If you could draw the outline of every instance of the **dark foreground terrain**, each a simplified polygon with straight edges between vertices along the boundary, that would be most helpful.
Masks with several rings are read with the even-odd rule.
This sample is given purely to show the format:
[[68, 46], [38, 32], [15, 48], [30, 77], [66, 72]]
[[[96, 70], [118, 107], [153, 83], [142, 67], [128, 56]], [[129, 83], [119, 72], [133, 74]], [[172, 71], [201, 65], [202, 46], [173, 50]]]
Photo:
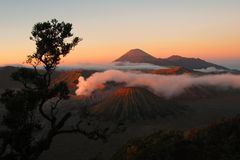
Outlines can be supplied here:
[[[119, 112], [125, 116], [130, 117], [128, 108], [132, 108], [137, 111], [136, 106], [143, 103], [145, 108], [149, 102], [156, 98], [159, 103], [164, 103], [165, 105], [158, 104], [164, 111], [169, 108], [163, 108], [166, 105], [172, 107], [181, 107], [176, 109], [177, 113], [169, 116], [157, 116], [153, 114], [153, 117], [150, 116], [139, 116], [132, 121], [127, 120], [124, 124], [127, 129], [125, 132], [113, 135], [109, 138], [107, 144], [99, 140], [97, 141], [89, 140], [84, 136], [77, 134], [70, 134], [60, 135], [55, 138], [49, 150], [45, 152], [40, 158], [40, 160], [51, 160], [55, 159], [62, 160], [81, 160], [97, 158], [100, 159], [108, 159], [112, 158], [122, 160], [127, 158], [136, 159], [155, 159], [148, 154], [153, 153], [156, 157], [159, 150], [153, 150], [152, 145], [153, 141], [155, 141], [158, 148], [162, 142], [162, 137], [169, 137], [167, 130], [180, 130], [177, 132], [170, 132], [171, 137], [180, 137], [182, 143], [193, 143], [194, 147], [198, 149], [199, 146], [192, 141], [190, 142], [184, 136], [189, 130], [195, 132], [194, 128], [200, 129], [205, 128], [211, 124], [224, 118], [232, 118], [240, 114], [240, 91], [234, 91], [214, 92], [208, 88], [193, 88], [177, 98], [169, 102], [159, 99], [154, 95], [142, 89], [132, 89], [129, 97], [125, 94], [121, 95], [122, 91], [120, 87], [120, 92], [117, 88], [116, 91], [108, 91], [97, 93], [94, 97], [88, 98], [72, 95], [70, 99], [61, 104], [61, 110], [71, 110], [75, 115], [68, 125], [75, 122], [75, 118], [79, 115], [80, 109], [84, 106], [102, 106], [104, 103], [106, 107], [104, 110], [111, 114], [111, 106], [117, 106], [121, 108], [120, 104], [124, 104], [124, 111]], [[55, 81], [63, 80], [67, 82], [72, 94], [74, 93], [76, 81], [79, 76], [83, 74], [82, 72], [74, 72], [62, 72], [57, 74]], [[1, 70], [1, 78], [2, 82], [0, 90], [1, 91], [7, 88], [16, 88], [21, 87], [16, 83], [11, 81], [9, 77], [11, 71], [15, 70], [15, 68], [8, 67], [7, 70]], [[169, 143], [170, 150], [179, 144]], [[88, 71], [84, 73], [86, 77], [93, 73]], [[142, 113], [138, 112], [133, 112], [141, 115], [146, 112], [144, 107]], [[1, 113], [4, 113], [3, 106], [0, 106]], [[97, 112], [102, 110], [101, 109], [92, 109]], [[141, 148], [143, 145], [146, 146], [146, 150]], [[127, 146], [134, 146], [130, 150]], [[198, 133], [200, 134], [204, 133], [204, 130]], [[166, 142], [169, 142], [169, 138], [166, 138]], [[123, 89], [124, 93], [129, 90]], [[144, 96], [140, 99], [139, 100], [138, 96]], [[117, 94], [117, 98], [112, 96]], [[171, 113], [174, 112], [170, 107]], [[148, 155], [148, 157], [144, 157], [143, 155]], [[152, 107], [154, 109], [155, 102]], [[150, 113], [148, 109], [146, 113]], [[238, 129], [234, 125], [234, 129]], [[163, 132], [158, 130], [165, 130]], [[140, 137], [146, 137], [143, 139]], [[135, 139], [139, 137], [140, 139]]]
[[100, 156], [104, 159], [108, 159], [129, 140], [138, 137], [142, 137], [147, 136], [162, 129], [165, 130], [173, 129], [186, 130], [193, 128], [200, 128], [205, 127], [212, 123], [225, 117], [234, 117], [238, 114], [240, 114], [240, 103], [239, 99], [240, 97], [240, 93], [239, 95], [227, 96], [221, 95], [223, 96], [217, 98], [203, 99], [191, 101], [185, 101], [184, 103], [190, 107], [190, 111], [183, 115], [175, 117], [171, 117], [148, 120], [142, 120], [135, 122], [126, 124], [128, 130], [121, 134], [111, 136], [106, 144], [101, 141], [95, 141], [89, 140], [85, 137], [77, 134], [71, 134], [58, 136], [54, 141], [49, 151], [45, 152], [41, 159], [47, 160], [56, 159], [63, 160], [67, 159], [72, 160], [87, 159]]
[[117, 160], [143, 160], [147, 159], [156, 160], [160, 159], [163, 160], [172, 160], [170, 159], [179, 160], [193, 160], [217, 160], [236, 160], [240, 158], [240, 150], [239, 145], [240, 141], [239, 137], [240, 131], [240, 118], [238, 115], [237, 117], [228, 119], [223, 119], [204, 128], [200, 129], [191, 129], [186, 131], [176, 130], [170, 130], [160, 131], [149, 136], [143, 138], [135, 139], [130, 141], [125, 145], [114, 155], [112, 159]]

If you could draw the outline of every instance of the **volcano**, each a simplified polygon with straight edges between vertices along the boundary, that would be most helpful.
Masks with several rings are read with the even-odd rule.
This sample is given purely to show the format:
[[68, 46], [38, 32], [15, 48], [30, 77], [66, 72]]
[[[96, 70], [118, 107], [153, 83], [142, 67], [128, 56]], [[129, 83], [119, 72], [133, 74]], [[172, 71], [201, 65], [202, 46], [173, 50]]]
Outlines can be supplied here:
[[123, 62], [140, 63], [148, 63], [157, 65], [159, 64], [159, 60], [151, 55], [140, 49], [133, 49], [129, 51], [122, 56], [115, 60], [114, 62]]
[[159, 97], [148, 90], [144, 88], [134, 87], [122, 87], [117, 90], [109, 97], [108, 97], [100, 103], [90, 109], [90, 112], [94, 114], [99, 114], [106, 118], [118, 120], [137, 120], [141, 119], [142, 120], [151, 119], [159, 117], [174, 116], [185, 111], [187, 107], [179, 105], [171, 101], [169, 101]]
[[178, 66], [183, 67], [187, 69], [193, 70], [194, 69], [199, 69], [211, 67], [215, 67], [216, 69], [220, 69], [229, 70], [228, 68], [209, 62], [206, 61], [199, 58], [191, 58], [183, 57], [178, 55], [174, 55], [167, 58], [157, 58], [151, 55], [140, 49], [132, 49], [114, 61], [115, 62], [122, 62], [141, 63], [148, 63], [161, 66], [165, 66], [169, 67]]

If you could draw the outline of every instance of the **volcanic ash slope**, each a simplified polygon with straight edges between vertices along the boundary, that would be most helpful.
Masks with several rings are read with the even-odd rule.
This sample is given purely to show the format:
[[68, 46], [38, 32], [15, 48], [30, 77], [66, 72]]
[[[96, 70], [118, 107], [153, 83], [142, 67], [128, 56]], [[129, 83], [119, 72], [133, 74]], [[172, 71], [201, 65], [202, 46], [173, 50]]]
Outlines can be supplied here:
[[170, 100], [166, 100], [157, 96], [148, 90], [144, 88], [134, 87], [124, 87], [115, 91], [113, 94], [106, 98], [100, 103], [91, 108], [90, 107], [90, 112], [98, 115], [102, 115], [106, 118], [118, 120], [136, 120], [143, 119], [141, 120], [151, 119], [159, 117], [174, 116], [181, 113], [185, 111], [187, 107], [179, 105]]

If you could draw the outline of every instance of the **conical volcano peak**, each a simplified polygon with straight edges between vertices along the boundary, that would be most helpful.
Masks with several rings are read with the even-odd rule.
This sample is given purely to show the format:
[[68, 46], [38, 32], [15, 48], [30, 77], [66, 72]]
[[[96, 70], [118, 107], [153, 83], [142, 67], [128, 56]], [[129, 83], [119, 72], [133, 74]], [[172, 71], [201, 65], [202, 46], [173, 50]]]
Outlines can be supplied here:
[[126, 54], [134, 54], [143, 55], [147, 55], [153, 57], [151, 55], [140, 49], [136, 48], [137, 49], [132, 49], [127, 52]]
[[122, 56], [115, 60], [116, 61], [126, 62], [141, 63], [146, 63], [150, 62], [152, 63], [157, 61], [157, 58], [156, 58], [151, 55], [140, 49], [132, 49], [126, 53]]

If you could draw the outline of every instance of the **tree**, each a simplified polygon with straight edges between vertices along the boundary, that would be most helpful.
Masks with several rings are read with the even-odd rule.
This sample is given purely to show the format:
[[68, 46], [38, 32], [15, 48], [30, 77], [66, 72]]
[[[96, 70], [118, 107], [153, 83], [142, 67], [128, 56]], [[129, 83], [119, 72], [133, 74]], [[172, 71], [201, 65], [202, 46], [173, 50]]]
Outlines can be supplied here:
[[[22, 68], [12, 74], [12, 78], [22, 84], [23, 88], [19, 90], [6, 90], [1, 96], [0, 101], [5, 105], [6, 113], [3, 118], [3, 123], [4, 128], [0, 133], [0, 159], [11, 160], [36, 160], [41, 155], [43, 151], [48, 150], [54, 137], [60, 134], [77, 132], [82, 134], [91, 139], [106, 139], [107, 135], [114, 133], [118, 128], [118, 127], [110, 132], [108, 128], [100, 128], [95, 126], [95, 128], [89, 131], [81, 128], [81, 124], [93, 118], [85, 112], [85, 113], [77, 123], [67, 130], [64, 126], [71, 116], [71, 112], [66, 112], [61, 118], [57, 113], [58, 105], [61, 101], [69, 98], [69, 91], [65, 82], [60, 82], [57, 84], [52, 84], [52, 76], [57, 67], [60, 62], [61, 58], [66, 56], [81, 40], [79, 37], [73, 37], [72, 30], [72, 24], [63, 22], [58, 22], [55, 18], [54, 20], [35, 24], [31, 33], [33, 35], [29, 38], [34, 41], [36, 45], [36, 52], [28, 56], [26, 62], [31, 65], [33, 69]], [[44, 68], [39, 70], [39, 66]], [[70, 42], [68, 38], [72, 38]]]

